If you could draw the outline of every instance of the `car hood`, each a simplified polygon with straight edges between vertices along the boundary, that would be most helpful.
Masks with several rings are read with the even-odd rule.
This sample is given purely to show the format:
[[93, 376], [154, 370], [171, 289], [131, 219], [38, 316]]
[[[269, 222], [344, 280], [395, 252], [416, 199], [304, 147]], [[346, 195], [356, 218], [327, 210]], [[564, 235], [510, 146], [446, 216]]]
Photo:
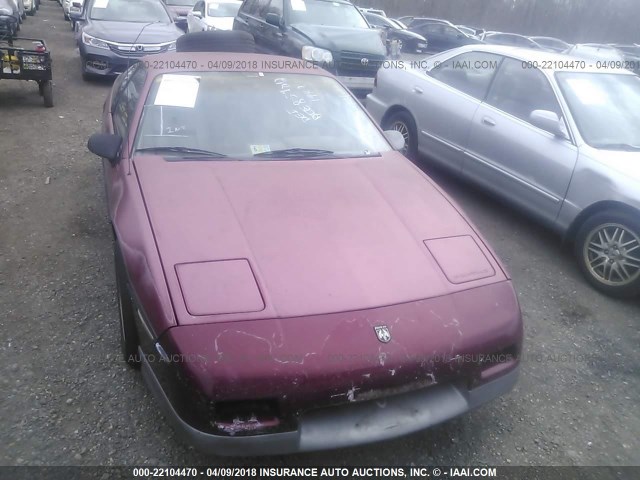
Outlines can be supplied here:
[[640, 183], [640, 152], [613, 151], [597, 150], [590, 147], [590, 156], [596, 159], [601, 163], [605, 164], [625, 177], [630, 178]]
[[293, 24], [291, 28], [309, 39], [317, 47], [333, 51], [347, 51], [380, 55], [386, 56], [386, 48], [383, 43], [380, 33], [377, 29], [336, 27], [332, 26], [304, 24]]
[[376, 158], [299, 161], [167, 161], [161, 157], [147, 154], [135, 157], [134, 164], [180, 325], [223, 321], [295, 317], [366, 309], [425, 299], [501, 281], [507, 278], [487, 247], [458, 210], [433, 182], [402, 156], [394, 152]]
[[126, 43], [154, 44], [159, 43], [168, 42], [176, 39], [184, 33], [173, 23], [165, 23], [149, 24], [133, 22], [98, 21], [94, 20], [83, 28], [83, 32], [101, 39], [113, 42]]

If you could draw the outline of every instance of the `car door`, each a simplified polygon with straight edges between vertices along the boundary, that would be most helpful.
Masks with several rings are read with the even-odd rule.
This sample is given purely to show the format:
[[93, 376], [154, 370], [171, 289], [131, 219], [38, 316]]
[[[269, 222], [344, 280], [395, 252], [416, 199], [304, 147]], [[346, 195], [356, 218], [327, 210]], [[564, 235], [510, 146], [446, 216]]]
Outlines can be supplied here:
[[449, 58], [428, 72], [423, 82], [416, 82], [409, 94], [408, 104], [415, 104], [414, 110], [418, 129], [418, 148], [424, 154], [455, 170], [460, 170], [464, 159], [463, 152], [467, 142], [472, 119], [476, 111], [485, 97], [501, 56], [483, 52], [468, 52]]
[[507, 198], [515, 204], [527, 209], [549, 223], [554, 221], [564, 198], [577, 160], [578, 149], [570, 139], [555, 135], [533, 125], [530, 120], [533, 110], [553, 111], [563, 120], [564, 115], [552, 85], [540, 70], [532, 68], [523, 68], [523, 61], [505, 57], [501, 65], [485, 101], [477, 110], [473, 119], [463, 170], [464, 174]]

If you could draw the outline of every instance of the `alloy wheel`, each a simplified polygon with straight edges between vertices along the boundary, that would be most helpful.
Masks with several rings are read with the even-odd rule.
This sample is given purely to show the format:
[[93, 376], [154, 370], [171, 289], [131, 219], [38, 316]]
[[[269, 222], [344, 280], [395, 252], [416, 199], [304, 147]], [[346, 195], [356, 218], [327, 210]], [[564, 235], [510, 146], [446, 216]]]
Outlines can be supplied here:
[[590, 274], [597, 280], [606, 285], [617, 287], [628, 285], [640, 278], [640, 237], [626, 226], [615, 223], [609, 223], [595, 227], [587, 236], [583, 249], [584, 261]]

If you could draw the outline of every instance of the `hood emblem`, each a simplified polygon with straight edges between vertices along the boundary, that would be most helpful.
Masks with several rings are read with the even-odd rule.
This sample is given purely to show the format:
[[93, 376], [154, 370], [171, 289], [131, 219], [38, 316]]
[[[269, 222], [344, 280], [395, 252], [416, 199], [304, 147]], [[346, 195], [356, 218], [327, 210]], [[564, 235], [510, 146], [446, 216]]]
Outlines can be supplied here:
[[131, 47], [130, 51], [135, 52], [133, 51], [137, 51], [139, 52], [144, 50], [144, 46], [142, 45], [135, 45]]
[[370, 61], [366, 58], [362, 58], [361, 61], [360, 61], [363, 66], [367, 66], [369, 62]]
[[389, 327], [382, 325], [384, 326], [378, 326], [374, 327], [378, 340], [383, 343], [388, 343], [391, 339], [391, 334], [388, 328]]

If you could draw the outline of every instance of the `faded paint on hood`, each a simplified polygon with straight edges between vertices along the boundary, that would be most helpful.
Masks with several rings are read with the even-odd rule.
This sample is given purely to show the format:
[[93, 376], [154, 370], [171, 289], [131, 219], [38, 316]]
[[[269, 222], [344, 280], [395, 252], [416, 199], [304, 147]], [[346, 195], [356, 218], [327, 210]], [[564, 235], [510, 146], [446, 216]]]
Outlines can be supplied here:
[[[192, 324], [236, 320], [295, 317], [366, 309], [420, 300], [505, 280], [505, 275], [489, 251], [464, 218], [434, 184], [412, 164], [394, 151], [377, 158], [294, 161], [167, 161], [156, 155], [139, 155], [134, 162], [179, 323]], [[194, 316], [187, 312], [175, 265], [247, 258], [265, 305], [260, 312]], [[451, 283], [425, 245], [424, 240], [462, 235], [472, 235], [495, 271], [492, 276], [460, 284]], [[202, 282], [185, 282], [203, 290], [194, 296], [204, 297], [215, 286]], [[461, 256], [458, 261], [463, 265], [470, 260]]]

